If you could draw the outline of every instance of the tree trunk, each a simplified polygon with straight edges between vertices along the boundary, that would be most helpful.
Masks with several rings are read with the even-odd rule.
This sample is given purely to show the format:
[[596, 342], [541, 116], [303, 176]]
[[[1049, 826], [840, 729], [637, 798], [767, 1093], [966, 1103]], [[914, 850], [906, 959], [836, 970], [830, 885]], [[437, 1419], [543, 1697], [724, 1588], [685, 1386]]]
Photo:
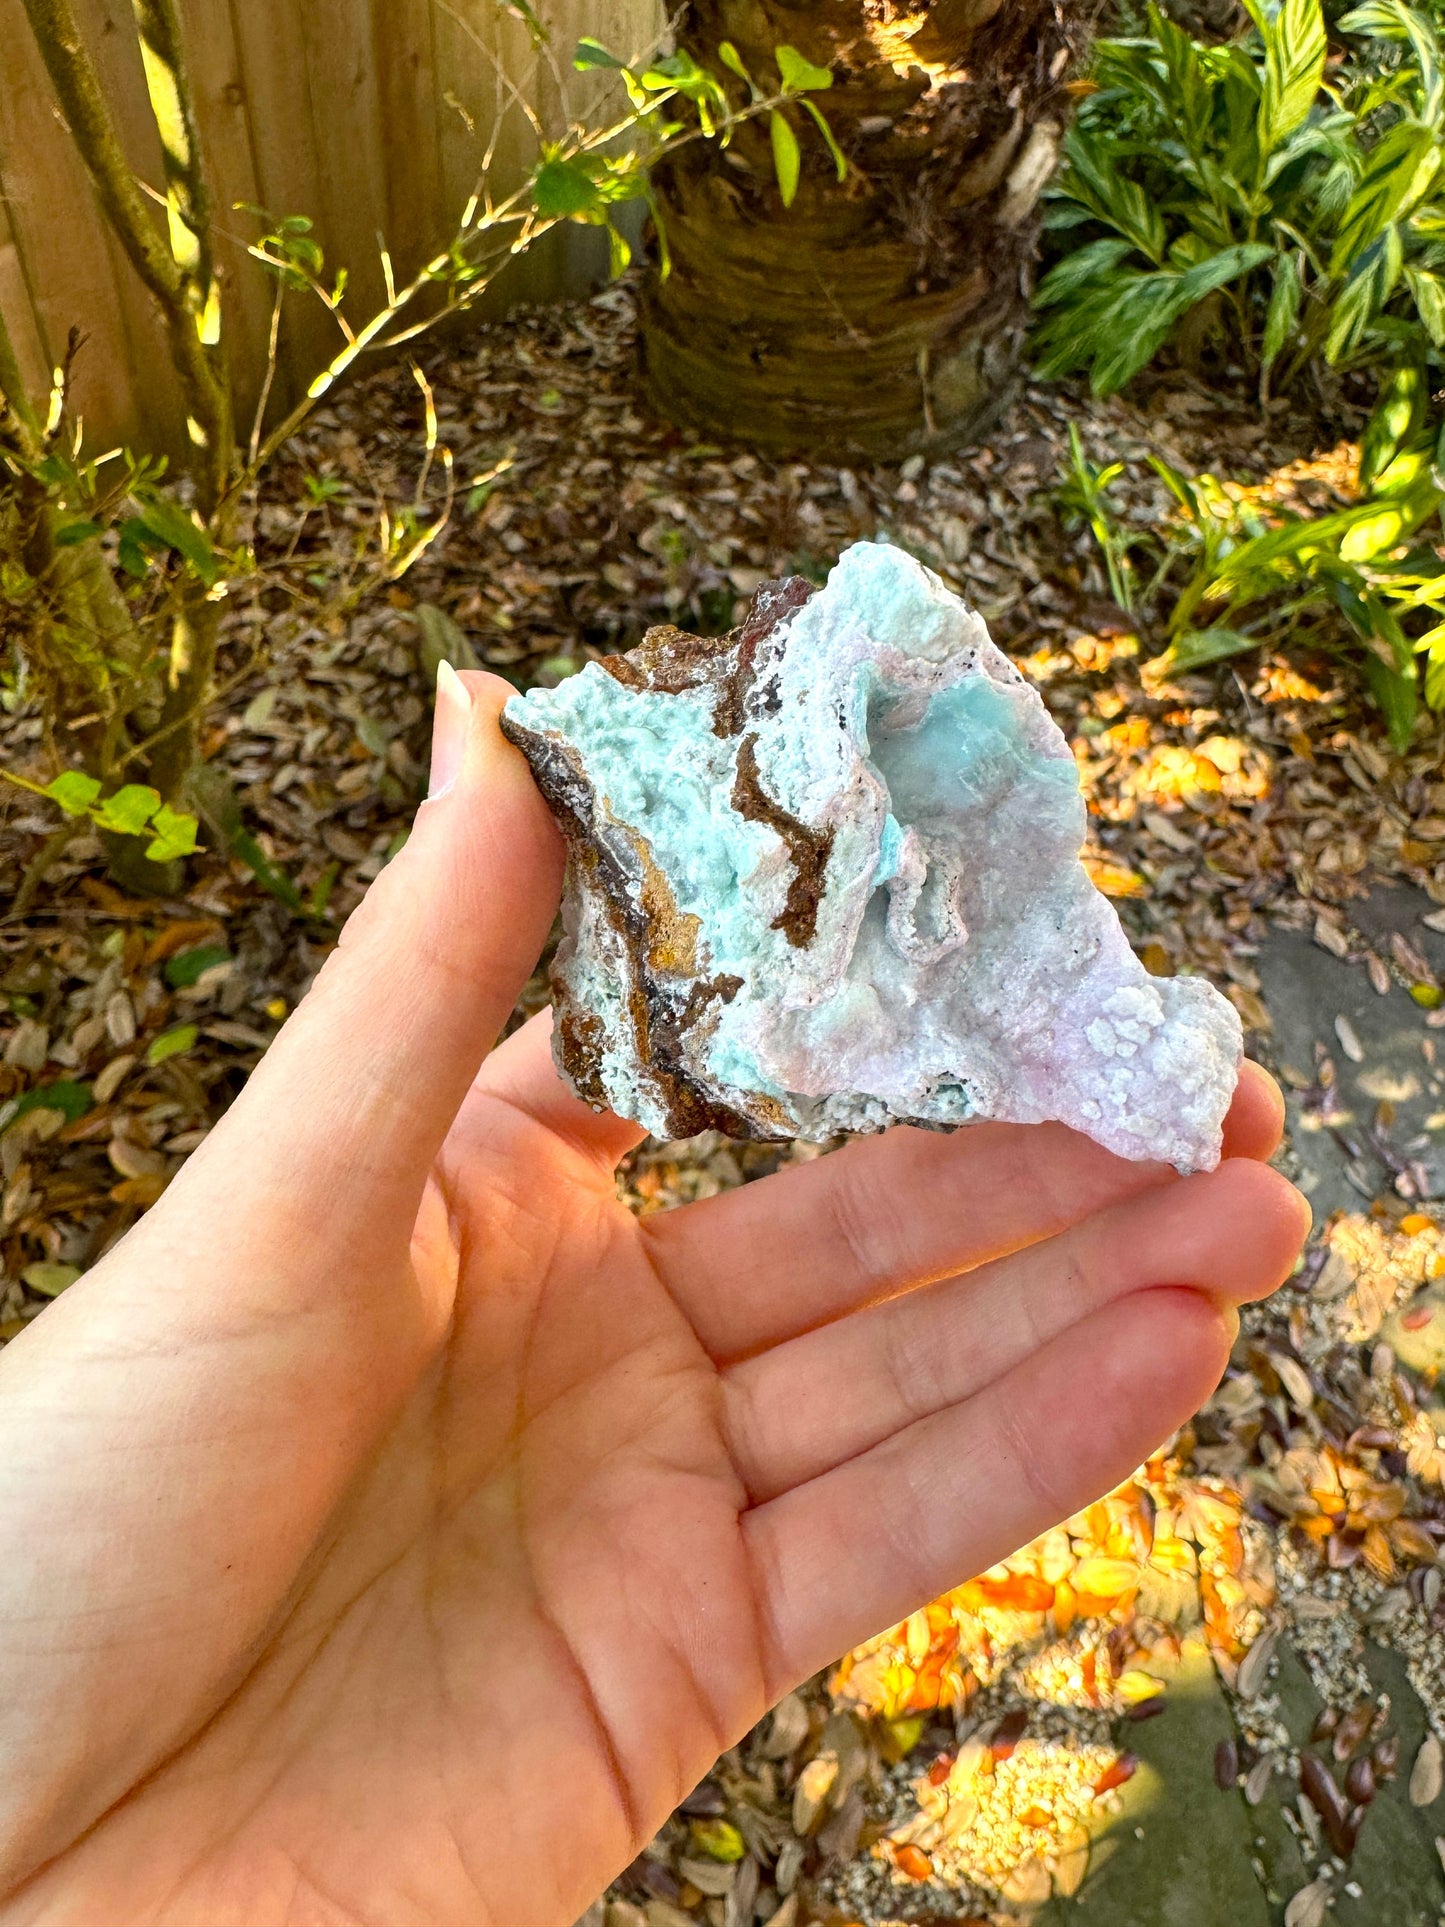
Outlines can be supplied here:
[[789, 209], [781, 201], [765, 117], [742, 126], [727, 151], [696, 141], [659, 166], [655, 186], [659, 215], [673, 259], [670, 276], [652, 275], [643, 300], [644, 384], [661, 412], [701, 435], [740, 438], [768, 452], [894, 459], [975, 439], [998, 412], [1024, 336], [1037, 230], [1037, 199], [1055, 159], [1067, 104], [1063, 85], [1070, 59], [1082, 48], [1091, 7], [1066, 0], [915, 0], [912, 12], [866, 0], [691, 0], [680, 26], [679, 44], [742, 95], [717, 51], [729, 39], [764, 92], [779, 88], [775, 45], [789, 45], [834, 74], [832, 87], [809, 96], [824, 113], [849, 163], [841, 184], [820, 132], [800, 105], [784, 108], [804, 156], [796, 198]]

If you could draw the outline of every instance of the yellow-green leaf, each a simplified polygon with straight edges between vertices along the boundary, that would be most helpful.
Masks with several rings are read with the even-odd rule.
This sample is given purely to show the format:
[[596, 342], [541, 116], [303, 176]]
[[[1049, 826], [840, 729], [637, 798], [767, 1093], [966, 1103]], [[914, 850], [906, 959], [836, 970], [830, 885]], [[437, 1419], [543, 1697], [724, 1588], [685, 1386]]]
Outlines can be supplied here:
[[709, 1818], [695, 1821], [692, 1827], [693, 1842], [701, 1853], [712, 1859], [726, 1863], [741, 1862], [747, 1851], [745, 1839], [739, 1830], [723, 1818]]
[[199, 1035], [198, 1025], [188, 1024], [172, 1028], [153, 1039], [146, 1051], [146, 1061], [149, 1066], [155, 1067], [171, 1058], [189, 1051], [195, 1046]]
[[21, 1273], [22, 1281], [30, 1291], [41, 1297], [54, 1299], [81, 1276], [79, 1268], [73, 1265], [40, 1261], [27, 1266]]
[[125, 786], [103, 800], [95, 811], [95, 819], [101, 828], [115, 833], [137, 835], [143, 832], [161, 805], [160, 793], [148, 786], [134, 784]]
[[67, 815], [78, 816], [85, 814], [100, 792], [102, 784], [96, 779], [78, 770], [66, 770], [46, 787], [46, 793]]
[[833, 75], [829, 68], [816, 65], [791, 45], [783, 44], [775, 47], [774, 51], [784, 91], [789, 93], [822, 90], [832, 87]]
[[800, 176], [801, 158], [798, 140], [790, 124], [781, 112], [774, 110], [770, 116], [770, 136], [776, 176], [782, 201], [785, 207], [791, 206], [796, 194]]

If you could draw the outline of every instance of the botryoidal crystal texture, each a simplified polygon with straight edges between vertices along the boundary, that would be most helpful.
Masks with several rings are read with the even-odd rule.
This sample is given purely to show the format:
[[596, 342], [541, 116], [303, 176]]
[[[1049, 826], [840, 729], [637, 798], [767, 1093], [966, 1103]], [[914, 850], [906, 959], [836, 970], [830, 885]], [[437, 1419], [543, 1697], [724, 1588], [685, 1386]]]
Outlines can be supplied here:
[[1241, 1060], [1241, 1024], [1232, 1006], [1202, 979], [1150, 977], [1079, 860], [1087, 822], [1072, 754], [1035, 691], [992, 643], [982, 620], [923, 566], [892, 545], [861, 543], [844, 553], [821, 592], [798, 578], [765, 585], [740, 628], [718, 639], [657, 627], [638, 648], [507, 703], [501, 727], [525, 755], [569, 842], [563, 937], [553, 970], [556, 1060], [578, 1095], [670, 1139], [712, 1128], [740, 1138], [816, 1140], [908, 1121], [945, 1128], [977, 1119], [1065, 1122], [1126, 1157], [1211, 1169]]

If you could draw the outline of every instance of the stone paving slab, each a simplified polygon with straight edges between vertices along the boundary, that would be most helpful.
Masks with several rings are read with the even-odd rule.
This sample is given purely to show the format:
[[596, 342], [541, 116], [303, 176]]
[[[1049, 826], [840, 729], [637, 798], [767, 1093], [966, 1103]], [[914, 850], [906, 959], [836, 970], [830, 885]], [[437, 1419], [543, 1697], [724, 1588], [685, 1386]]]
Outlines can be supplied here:
[[[1317, 1225], [1336, 1210], [1358, 1210], [1394, 1187], [1401, 1167], [1412, 1168], [1419, 1198], [1445, 1197], [1445, 1082], [1426, 1055], [1437, 1043], [1445, 1063], [1445, 1031], [1430, 1028], [1426, 1011], [1393, 979], [1385, 996], [1375, 990], [1365, 963], [1336, 957], [1306, 933], [1278, 930], [1268, 936], [1257, 959], [1264, 1001], [1274, 1024], [1269, 1054], [1285, 1078], [1291, 1147], [1298, 1162], [1298, 1182], [1312, 1203]], [[1350, 909], [1360, 935], [1388, 956], [1390, 933], [1399, 931], [1445, 979], [1445, 936], [1427, 928], [1421, 919], [1438, 909], [1422, 891], [1380, 889]], [[1334, 1065], [1336, 1102], [1322, 1104], [1315, 1084], [1322, 1053]]]

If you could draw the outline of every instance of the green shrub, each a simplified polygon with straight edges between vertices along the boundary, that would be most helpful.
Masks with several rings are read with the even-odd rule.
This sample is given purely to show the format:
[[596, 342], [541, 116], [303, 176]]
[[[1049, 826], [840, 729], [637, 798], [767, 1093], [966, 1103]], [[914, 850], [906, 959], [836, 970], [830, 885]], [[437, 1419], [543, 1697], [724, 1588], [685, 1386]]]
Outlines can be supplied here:
[[1436, 361], [1445, 347], [1445, 90], [1440, 37], [1432, 18], [1401, 0], [1367, 0], [1337, 22], [1349, 47], [1332, 63], [1320, 0], [1285, 0], [1276, 10], [1245, 0], [1253, 25], [1239, 42], [1214, 46], [1192, 38], [1151, 4], [1148, 34], [1099, 43], [1092, 72], [1094, 85], [1064, 143], [1064, 164], [1048, 194], [1046, 225], [1060, 256], [1037, 290], [1039, 371], [1051, 377], [1087, 367], [1095, 394], [1118, 390], [1186, 325], [1219, 331], [1231, 357], [1264, 381], [1289, 382], [1317, 357], [1337, 368]]
[[1426, 535], [1442, 504], [1425, 388], [1418, 370], [1406, 367], [1393, 376], [1361, 446], [1355, 502], [1330, 514], [1304, 515], [1283, 512], [1264, 490], [1228, 485], [1208, 473], [1189, 477], [1155, 456], [1151, 463], [1174, 499], [1175, 513], [1145, 530], [1122, 527], [1108, 495], [1120, 465], [1100, 469], [1088, 461], [1076, 433], [1060, 506], [1074, 521], [1086, 521], [1100, 546], [1116, 600], [1157, 620], [1168, 646], [1148, 667], [1160, 675], [1181, 673], [1258, 648], [1303, 641], [1338, 655], [1361, 676], [1385, 717], [1394, 746], [1403, 750], [1413, 733], [1421, 684], [1416, 660], [1424, 659], [1424, 696], [1432, 708], [1445, 708], [1445, 560]]

